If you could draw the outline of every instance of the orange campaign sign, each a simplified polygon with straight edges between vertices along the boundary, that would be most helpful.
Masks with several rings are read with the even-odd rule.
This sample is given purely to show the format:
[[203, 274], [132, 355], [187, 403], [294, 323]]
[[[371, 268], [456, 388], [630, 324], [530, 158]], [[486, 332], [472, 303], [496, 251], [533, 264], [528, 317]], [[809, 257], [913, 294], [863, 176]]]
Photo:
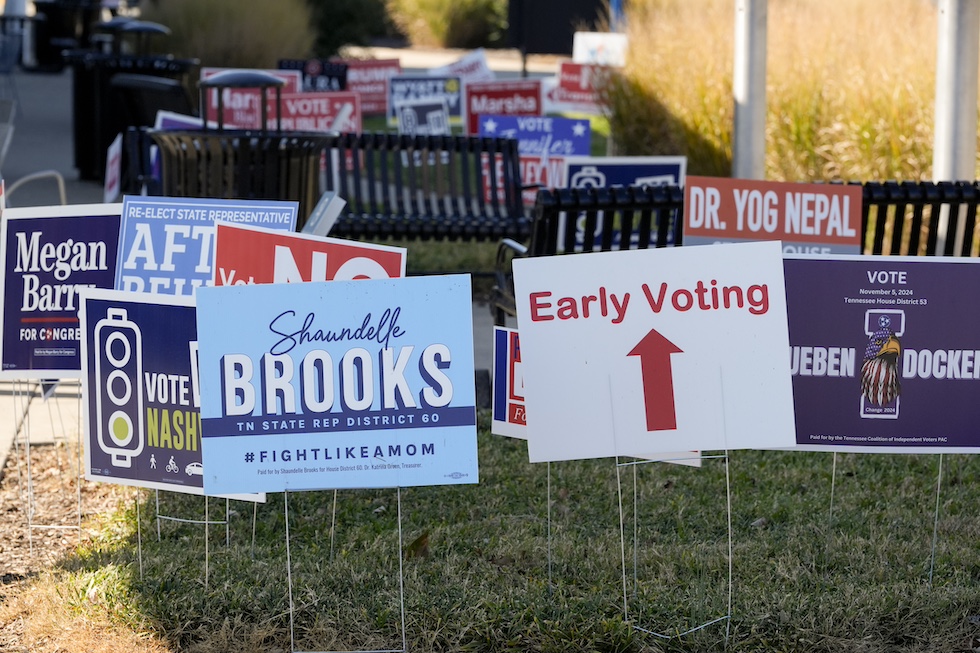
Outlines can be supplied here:
[[767, 240], [782, 240], [784, 253], [811, 254], [859, 254], [861, 250], [861, 187], [852, 185], [806, 184], [688, 176], [685, 189], [684, 245]]

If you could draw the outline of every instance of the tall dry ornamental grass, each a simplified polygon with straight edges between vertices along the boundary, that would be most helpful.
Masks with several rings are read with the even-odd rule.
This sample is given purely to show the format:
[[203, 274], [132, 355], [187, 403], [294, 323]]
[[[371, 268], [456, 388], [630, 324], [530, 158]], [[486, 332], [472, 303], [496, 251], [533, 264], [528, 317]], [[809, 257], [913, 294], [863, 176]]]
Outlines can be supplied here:
[[[931, 176], [936, 49], [936, 10], [930, 0], [890, 0], [886, 6], [876, 0], [769, 0], [768, 19], [766, 177], [776, 180], [921, 180]], [[629, 11], [630, 57], [623, 76], [609, 88], [612, 128], [619, 148], [629, 154], [686, 153], [691, 174], [730, 174], [733, 117], [732, 82], [734, 35], [734, 4], [715, 0], [632, 0]]]
[[304, 58], [310, 56], [315, 37], [310, 9], [305, 0], [167, 0], [156, 0], [141, 3], [141, 12], [144, 19], [158, 22], [170, 28], [172, 33], [165, 43], [169, 51], [181, 57], [199, 58], [203, 66], [257, 68], [275, 68], [280, 58]]

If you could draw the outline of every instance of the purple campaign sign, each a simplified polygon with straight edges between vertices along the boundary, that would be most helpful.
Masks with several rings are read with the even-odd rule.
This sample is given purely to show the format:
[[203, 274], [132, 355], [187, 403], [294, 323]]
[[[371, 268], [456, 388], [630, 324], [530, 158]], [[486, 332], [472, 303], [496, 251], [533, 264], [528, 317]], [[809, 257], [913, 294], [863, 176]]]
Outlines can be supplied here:
[[980, 388], [980, 302], [971, 301], [970, 290], [980, 287], [980, 262], [973, 259], [841, 256], [833, 258], [785, 259], [785, 275], [798, 446], [828, 451], [903, 452], [977, 452], [980, 447], [980, 433], [976, 426], [980, 413], [976, 399]]
[[116, 256], [120, 222], [120, 205], [78, 205], [69, 207], [47, 207], [28, 209], [9, 209], [4, 212], [2, 241], [3, 299], [0, 321], [3, 333], [0, 355], [2, 362], [2, 377], [15, 379], [36, 378], [78, 378], [80, 366], [78, 310], [80, 289], [84, 287], [111, 288], [116, 270]]

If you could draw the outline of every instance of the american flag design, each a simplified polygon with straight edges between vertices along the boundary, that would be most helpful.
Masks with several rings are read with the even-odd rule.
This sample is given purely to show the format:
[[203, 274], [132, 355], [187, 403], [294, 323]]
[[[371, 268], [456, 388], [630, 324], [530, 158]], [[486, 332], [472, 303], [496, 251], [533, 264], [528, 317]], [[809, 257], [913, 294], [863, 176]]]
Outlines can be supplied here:
[[883, 406], [892, 402], [902, 393], [898, 367], [901, 349], [900, 342], [887, 323], [880, 323], [879, 328], [871, 335], [864, 353], [861, 371], [861, 386], [864, 397], [874, 406]]

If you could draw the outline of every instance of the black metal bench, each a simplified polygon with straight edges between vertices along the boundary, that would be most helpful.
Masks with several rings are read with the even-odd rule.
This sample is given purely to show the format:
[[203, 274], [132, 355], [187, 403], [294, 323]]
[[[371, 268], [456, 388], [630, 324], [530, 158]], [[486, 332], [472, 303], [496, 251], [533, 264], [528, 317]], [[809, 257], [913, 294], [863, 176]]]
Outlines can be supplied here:
[[[491, 293], [490, 306], [496, 324], [503, 325], [507, 317], [516, 315], [512, 273], [512, 258], [583, 252], [670, 246], [682, 244], [683, 189], [676, 186], [546, 190], [539, 191], [535, 205], [530, 239], [526, 245], [511, 239], [503, 239], [498, 246], [494, 288]], [[980, 196], [980, 182], [867, 182], [862, 185], [862, 216], [863, 250], [864, 254], [913, 255], [980, 256], [980, 237], [976, 217]], [[583, 229], [575, 228], [576, 217], [585, 214]]]
[[[325, 152], [326, 168], [323, 183], [312, 186], [304, 170], [296, 193], [277, 196], [279, 185], [274, 179], [299, 178], [284, 169], [268, 179], [261, 178], [262, 165], [221, 168], [221, 160], [228, 161], [228, 132], [179, 132], [179, 136], [160, 131], [130, 129], [126, 135], [124, 193], [139, 193], [145, 185], [150, 194], [279, 199], [301, 200], [300, 228], [305, 221], [322, 189], [335, 192], [348, 203], [329, 235], [354, 239], [439, 240], [497, 241], [502, 238], [526, 239], [530, 234], [530, 221], [522, 204], [518, 149], [516, 139], [455, 136], [410, 136], [380, 133], [344, 134], [320, 134], [306, 140]], [[163, 184], [152, 178], [149, 151], [153, 143], [169, 151], [167, 160], [182, 162], [163, 171]], [[232, 148], [239, 153], [238, 166], [243, 166], [242, 151], [261, 152], [260, 143], [270, 143], [267, 137], [253, 133], [250, 140], [242, 132]], [[274, 137], [300, 147], [288, 131]]]
[[428, 240], [433, 239], [495, 241], [504, 238], [528, 238], [531, 224], [522, 204], [518, 148], [516, 139], [457, 136], [413, 136], [381, 133], [338, 134], [330, 140], [327, 163], [326, 186], [348, 202], [330, 235], [358, 239]]
[[[516, 257], [543, 256], [566, 253], [667, 247], [680, 244], [683, 212], [683, 189], [676, 186], [631, 186], [625, 187], [546, 190], [537, 192], [530, 237], [527, 246], [508, 237], [500, 241], [495, 270], [495, 282], [489, 301], [496, 325], [504, 325], [507, 315], [516, 316], [516, 308], [512, 272], [512, 260]], [[578, 224], [583, 213], [580, 229]]]

